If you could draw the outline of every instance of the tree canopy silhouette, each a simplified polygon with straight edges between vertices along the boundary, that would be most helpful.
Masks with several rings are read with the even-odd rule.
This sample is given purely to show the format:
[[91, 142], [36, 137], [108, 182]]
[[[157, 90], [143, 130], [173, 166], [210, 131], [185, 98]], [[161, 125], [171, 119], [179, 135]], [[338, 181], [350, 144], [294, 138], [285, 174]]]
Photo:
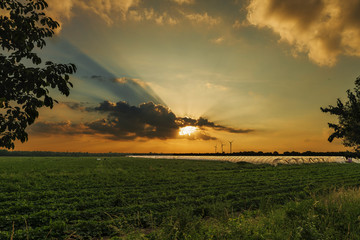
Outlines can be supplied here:
[[353, 91], [347, 89], [347, 94], [348, 100], [344, 103], [339, 99], [337, 99], [337, 106], [332, 106], [330, 105], [326, 108], [321, 108], [322, 112], [329, 113], [338, 117], [338, 124], [328, 123], [329, 127], [335, 131], [328, 138], [329, 142], [332, 142], [335, 138], [342, 139], [343, 145], [349, 147], [354, 147], [355, 151], [360, 151], [360, 77], [357, 77], [355, 81], [355, 87]]
[[61, 94], [68, 96], [70, 88], [72, 85], [69, 79], [69, 74], [73, 74], [76, 70], [75, 64], [57, 64], [50, 61], [43, 62], [36, 52], [36, 50], [41, 49], [46, 45], [45, 38], [53, 37], [55, 29], [59, 27], [59, 23], [47, 16], [44, 11], [48, 6], [44, 0], [0, 0], [0, 44], [1, 48], [0, 57], [0, 147], [10, 148], [14, 148], [14, 141], [19, 140], [23, 142], [27, 141], [28, 135], [25, 130], [28, 126], [32, 124], [39, 115], [38, 109], [42, 107], [48, 107], [52, 108], [55, 101], [49, 94], [49, 88], [57, 88]]

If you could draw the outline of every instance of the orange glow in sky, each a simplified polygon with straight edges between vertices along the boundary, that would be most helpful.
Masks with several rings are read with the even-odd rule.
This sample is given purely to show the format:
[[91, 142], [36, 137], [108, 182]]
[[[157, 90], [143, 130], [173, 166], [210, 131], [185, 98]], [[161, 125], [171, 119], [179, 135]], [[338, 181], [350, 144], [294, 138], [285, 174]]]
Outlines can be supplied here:
[[[108, 0], [106, 7], [99, 7], [98, 1], [65, 1], [48, 0], [49, 14], [62, 25], [53, 39], [47, 39], [47, 46], [39, 51], [44, 62], [48, 60], [60, 63], [74, 63], [78, 70], [71, 78], [73, 85], [69, 97], [53, 95], [59, 102], [53, 109], [41, 109], [39, 118], [28, 129], [29, 141], [23, 144], [17, 141], [14, 150], [108, 152], [213, 152], [215, 145], [234, 140], [232, 151], [328, 151], [351, 150], [344, 147], [339, 140], [329, 143], [327, 139], [332, 132], [327, 123], [337, 123], [337, 118], [321, 112], [320, 108], [336, 104], [336, 98], [346, 99], [346, 90], [353, 88], [356, 77], [360, 75], [360, 37], [360, 30], [355, 23], [360, 21], [359, 9], [360, 0], [348, 1], [308, 1], [246, 0], [226, 1], [218, 0], [166, 1]], [[229, 144], [224, 148], [229, 151]]]

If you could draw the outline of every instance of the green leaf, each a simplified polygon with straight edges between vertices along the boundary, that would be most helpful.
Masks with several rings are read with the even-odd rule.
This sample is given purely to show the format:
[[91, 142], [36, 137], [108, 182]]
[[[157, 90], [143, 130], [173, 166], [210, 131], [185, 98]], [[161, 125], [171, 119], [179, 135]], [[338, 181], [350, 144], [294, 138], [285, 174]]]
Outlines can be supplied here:
[[[43, 0], [0, 0], [0, 8], [5, 9], [10, 13], [10, 17], [6, 16], [0, 16], [0, 46], [5, 51], [9, 51], [9, 54], [5, 55], [0, 54], [0, 64], [1, 68], [0, 75], [1, 79], [0, 90], [0, 108], [4, 109], [4, 113], [7, 117], [1, 118], [0, 131], [0, 147], [13, 148], [15, 140], [27, 141], [26, 128], [35, 121], [39, 114], [37, 109], [45, 106], [52, 108], [54, 101], [49, 94], [47, 87], [58, 88], [61, 93], [68, 96], [70, 92], [67, 83], [71, 86], [69, 74], [75, 73], [76, 67], [74, 64], [55, 64], [50, 61], [45, 61], [45, 67], [36, 66], [41, 64], [42, 60], [34, 51], [35, 46], [41, 49], [46, 45], [45, 38], [53, 36], [54, 30], [60, 26], [57, 22], [52, 19], [43, 11], [49, 5]], [[22, 63], [23, 59], [28, 60], [26, 66]]]

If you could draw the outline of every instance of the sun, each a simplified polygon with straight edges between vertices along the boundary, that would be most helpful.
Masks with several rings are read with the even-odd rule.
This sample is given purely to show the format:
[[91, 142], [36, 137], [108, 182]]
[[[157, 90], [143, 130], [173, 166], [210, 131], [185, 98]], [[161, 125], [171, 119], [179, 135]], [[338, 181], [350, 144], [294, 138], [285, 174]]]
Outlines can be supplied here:
[[198, 130], [198, 128], [194, 126], [185, 126], [187, 127], [183, 127], [179, 129], [179, 135], [186, 135], [190, 136], [190, 135]]

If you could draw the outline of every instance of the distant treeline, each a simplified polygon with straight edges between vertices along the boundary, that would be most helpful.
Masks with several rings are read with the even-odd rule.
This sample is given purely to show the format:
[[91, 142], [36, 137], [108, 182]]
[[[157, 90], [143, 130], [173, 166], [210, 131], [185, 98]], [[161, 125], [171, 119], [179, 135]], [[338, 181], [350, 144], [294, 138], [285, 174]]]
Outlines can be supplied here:
[[336, 152], [319, 152], [305, 151], [307, 152], [285, 151], [284, 153], [280, 153], [276, 151], [272, 152], [267, 152], [257, 151], [259, 152], [251, 151], [235, 152], [230, 154], [228, 153], [166, 153], [117, 153], [113, 152], [103, 153], [74, 152], [63, 152], [41, 151], [16, 151], [0, 150], [0, 156], [85, 156], [108, 157], [116, 156], [137, 155], [188, 155], [219, 156], [225, 156], [223, 155], [232, 156], [337, 156], [354, 157], [360, 158], [360, 152], [352, 152], [348, 151]]
[[78, 156], [86, 156], [103, 157], [120, 156], [124, 156], [128, 154], [122, 153], [111, 153], [113, 152], [105, 153], [98, 153], [78, 152], [63, 152], [43, 151], [16, 151], [0, 150], [0, 156], [73, 156], [71, 157]]

